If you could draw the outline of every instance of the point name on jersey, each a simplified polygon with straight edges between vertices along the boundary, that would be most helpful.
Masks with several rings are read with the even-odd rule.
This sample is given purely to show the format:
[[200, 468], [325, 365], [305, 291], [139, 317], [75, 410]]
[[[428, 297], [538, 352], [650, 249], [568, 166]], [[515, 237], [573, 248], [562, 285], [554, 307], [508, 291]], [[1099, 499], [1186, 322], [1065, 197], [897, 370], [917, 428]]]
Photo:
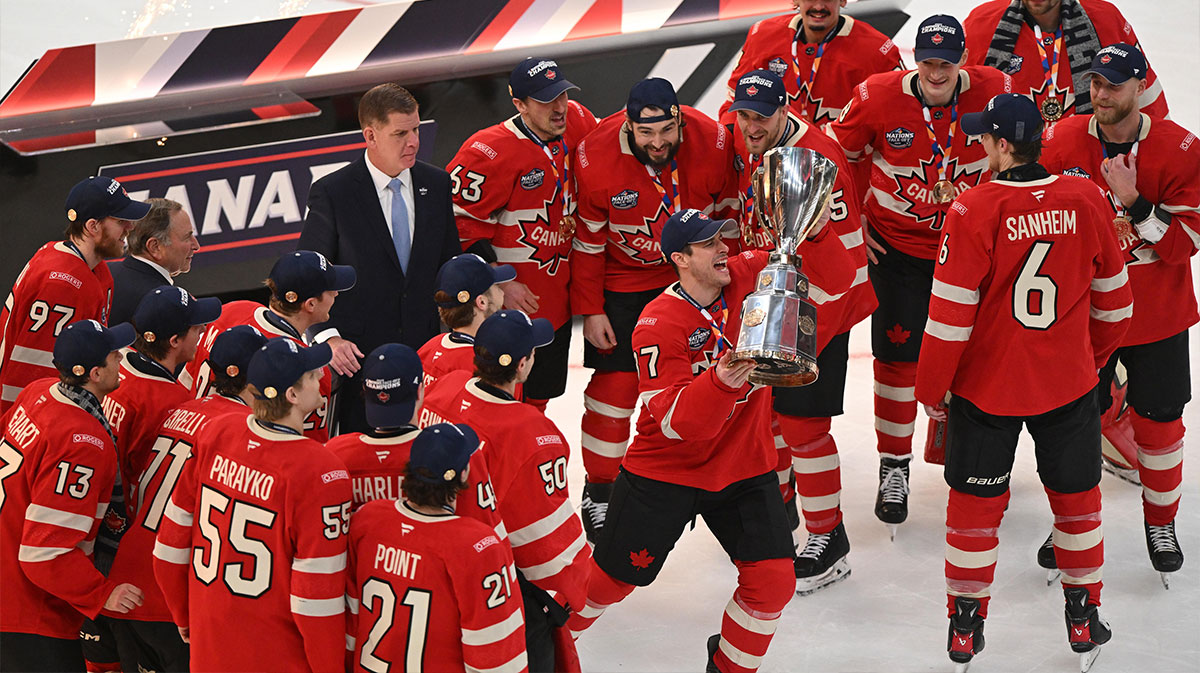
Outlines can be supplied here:
[[394, 575], [414, 580], [418, 564], [421, 559], [420, 555], [409, 551], [377, 543], [377, 548], [374, 561], [375, 569], [384, 571]]

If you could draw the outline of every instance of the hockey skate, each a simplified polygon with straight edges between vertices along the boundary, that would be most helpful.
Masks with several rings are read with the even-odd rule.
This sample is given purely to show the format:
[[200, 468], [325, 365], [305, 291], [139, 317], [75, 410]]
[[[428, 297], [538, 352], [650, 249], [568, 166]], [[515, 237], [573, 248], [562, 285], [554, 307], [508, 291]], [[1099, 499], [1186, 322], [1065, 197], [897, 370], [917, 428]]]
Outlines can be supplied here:
[[1059, 578], [1061, 574], [1057, 567], [1057, 563], [1054, 550], [1053, 541], [1053, 532], [1051, 532], [1037, 552], [1037, 562], [1040, 567], [1047, 569], [1046, 583], [1048, 587]]
[[707, 642], [708, 661], [706, 666], [705, 673], [721, 673], [715, 662], [715, 654], [719, 646], [720, 638], [720, 634], [715, 634], [710, 636]]
[[887, 457], [882, 457], [879, 470], [879, 485], [875, 507], [875, 513], [878, 519], [888, 525], [890, 536], [893, 541], [899, 524], [906, 520], [908, 512], [909, 478], [910, 472], [909, 464], [910, 458], [899, 459]]
[[983, 632], [984, 620], [978, 615], [981, 605], [978, 599], [955, 597], [955, 615], [950, 618], [947, 649], [951, 660], [956, 663], [955, 673], [965, 673], [973, 657], [984, 649], [985, 643]]
[[1108, 623], [1099, 616], [1097, 606], [1089, 604], [1089, 591], [1083, 587], [1068, 587], [1063, 590], [1066, 599], [1065, 614], [1069, 642], [1073, 651], [1079, 654], [1080, 673], [1087, 673], [1100, 653], [1101, 646], [1111, 639], [1112, 633]]
[[1139, 471], [1136, 467], [1131, 468], [1126, 467], [1111, 459], [1108, 455], [1103, 455], [1102, 466], [1103, 470], [1126, 482], [1140, 487], [1141, 483]]
[[613, 483], [597, 483], [585, 481], [580, 508], [581, 518], [587, 541], [594, 546], [600, 530], [602, 529], [606, 518], [607, 510], [613, 487]]
[[809, 533], [805, 547], [797, 556], [794, 562], [796, 581], [796, 595], [806, 596], [846, 578], [851, 574], [847, 558], [849, 550], [849, 544], [844, 527], [844, 523], [839, 523], [833, 530], [825, 534]]
[[1169, 580], [1170, 574], [1179, 570], [1183, 563], [1184, 558], [1175, 533], [1175, 523], [1172, 521], [1165, 525], [1155, 526], [1145, 523], [1145, 532], [1148, 551], [1153, 568], [1160, 573], [1160, 577], [1165, 589], [1169, 589]]

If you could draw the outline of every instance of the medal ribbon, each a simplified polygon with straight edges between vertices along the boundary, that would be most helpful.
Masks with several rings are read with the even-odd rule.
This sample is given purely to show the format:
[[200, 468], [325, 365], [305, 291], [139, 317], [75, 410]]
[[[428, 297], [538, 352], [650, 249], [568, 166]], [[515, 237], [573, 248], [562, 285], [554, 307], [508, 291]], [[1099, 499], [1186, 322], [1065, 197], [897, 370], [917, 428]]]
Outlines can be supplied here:
[[761, 155], [750, 155], [749, 173], [750, 179], [747, 186], [745, 196], [745, 215], [747, 224], [752, 230], [755, 224], [752, 217], [754, 196], [753, 185], [753, 178], [762, 163], [762, 159]]
[[723, 292], [718, 299], [718, 312], [721, 317], [719, 324], [710, 312], [693, 298], [679, 285], [679, 294], [700, 312], [703, 318], [707, 321], [717, 338], [713, 351], [713, 361], [719, 359], [724, 345], [732, 350], [733, 344], [724, 333], [729, 311]]
[[668, 169], [670, 177], [671, 189], [671, 196], [668, 196], [668, 192], [662, 179], [662, 174], [649, 165], [645, 166], [648, 174], [655, 185], [659, 193], [663, 203], [668, 209], [671, 214], [680, 211], [680, 203], [678, 182], [676, 177], [677, 173], [677, 162], [673, 158]]
[[946, 165], [951, 150], [957, 122], [957, 91], [951, 101], [951, 121], [946, 146], [944, 151], [939, 143], [933, 126], [929, 108], [922, 100], [923, 115], [935, 160], [940, 182], [946, 180]]
[[563, 217], [572, 213], [572, 196], [570, 192], [570, 182], [568, 178], [570, 171], [570, 155], [564, 139], [560, 137], [554, 144], [559, 149], [563, 156], [564, 168], [561, 174], [548, 143], [540, 139], [541, 138], [531, 131], [527, 134], [543, 151], [549, 160], [556, 180], [554, 196], [555, 200], [561, 193], [563, 198]]
[[[1142, 127], [1142, 120], [1139, 116], [1139, 123], [1135, 138], [1129, 153], [1130, 157], [1136, 159], [1138, 152]], [[1103, 158], [1110, 159], [1103, 134], [1097, 124], [1097, 135], [1099, 139]], [[1116, 199], [1114, 194], [1115, 203], [1118, 218], [1127, 216], [1127, 209], [1119, 199]]]
[[801, 77], [798, 56], [798, 45], [803, 34], [803, 25], [802, 21], [796, 32], [791, 46], [792, 52], [792, 62], [798, 91], [797, 98], [801, 99], [803, 115], [808, 116], [808, 105], [813, 83], [820, 66], [824, 50], [827, 44], [834, 36], [838, 29], [834, 25], [817, 46], [817, 51], [809, 71], [807, 82]]
[[1037, 47], [1041, 58], [1041, 62], [1047, 82], [1050, 86], [1049, 96], [1057, 96], [1057, 80], [1059, 68], [1059, 54], [1061, 50], [1063, 38], [1062, 22], [1056, 30], [1053, 46], [1052, 59], [1049, 59], [1043, 44], [1043, 34], [1039, 25], [1035, 23], [1033, 27]]

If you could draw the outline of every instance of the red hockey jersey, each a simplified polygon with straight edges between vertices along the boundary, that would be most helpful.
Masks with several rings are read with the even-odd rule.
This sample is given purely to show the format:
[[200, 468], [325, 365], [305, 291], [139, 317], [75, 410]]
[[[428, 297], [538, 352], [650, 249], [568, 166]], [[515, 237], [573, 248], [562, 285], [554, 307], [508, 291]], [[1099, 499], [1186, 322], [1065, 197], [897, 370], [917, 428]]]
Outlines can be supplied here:
[[568, 101], [567, 128], [561, 141], [542, 146], [524, 133], [518, 115], [502, 123], [477, 132], [467, 139], [447, 167], [451, 175], [455, 217], [464, 249], [480, 240], [490, 241], [500, 263], [513, 265], [517, 274], [516, 280], [527, 285], [538, 298], [538, 311], [531, 316], [548, 318], [557, 330], [570, 319], [567, 289], [571, 271], [568, 262], [573, 237], [568, 226], [562, 226], [563, 219], [574, 207], [574, 166], [572, 154], [581, 139], [596, 127], [596, 119], [589, 110], [575, 101]]
[[[787, 92], [791, 111], [819, 125], [832, 121], [851, 98], [855, 86], [872, 74], [904, 69], [899, 51], [890, 39], [868, 24], [843, 14], [840, 29], [823, 45], [804, 43], [801, 33], [801, 14], [793, 13], [761, 20], [751, 27], [727, 86], [727, 98], [720, 108], [721, 122], [734, 122], [734, 116], [728, 112], [733, 100], [737, 81], [748, 72], [759, 69], [769, 70], [782, 78]], [[819, 50], [822, 58], [814, 69]], [[807, 95], [801, 97], [801, 82]]]
[[494, 489], [498, 511], [504, 523], [517, 565], [526, 579], [547, 592], [559, 603], [580, 611], [585, 603], [589, 549], [584, 536], [581, 522], [568, 499], [566, 474], [569, 446], [556, 425], [533, 406], [498, 396], [481, 387], [479, 380], [464, 372], [456, 372], [446, 376], [438, 387], [428, 395], [421, 413], [421, 426], [442, 422], [465, 423], [473, 428], [481, 439], [480, 453], [485, 457]]
[[[1135, 229], [1118, 241], [1124, 257], [1135, 302], [1133, 318], [1122, 345], [1146, 344], [1178, 334], [1199, 321], [1191, 271], [1191, 258], [1200, 246], [1200, 147], [1196, 147], [1196, 136], [1173, 122], [1142, 114], [1137, 154], [1137, 186], [1139, 193], [1157, 207], [1150, 215], [1167, 225], [1165, 237], [1153, 244], [1141, 239]], [[1094, 116], [1077, 115], [1056, 125], [1046, 133], [1042, 162], [1049, 171], [1090, 178], [1104, 191], [1115, 214], [1121, 206], [1120, 201], [1111, 193], [1100, 169], [1103, 153]]]
[[[208, 326], [199, 343], [196, 354], [179, 378], [184, 385], [189, 386], [197, 399], [215, 392], [211, 387], [211, 370], [207, 362], [212, 344], [219, 335], [228, 328], [239, 325], [251, 325], [268, 338], [283, 337], [291, 339], [301, 346], [309, 346], [286, 320], [261, 304], [252, 301], [241, 300], [223, 304], [221, 316]], [[330, 367], [325, 367], [319, 386], [324, 403], [305, 420], [304, 431], [306, 436], [323, 443], [329, 440], [329, 406], [332, 388], [332, 376]]]
[[[640, 476], [715, 492], [734, 482], [773, 471], [777, 456], [770, 430], [771, 398], [769, 387], [749, 383], [736, 390], [726, 387], [711, 370], [718, 339], [712, 326], [691, 303], [680, 294], [677, 282], [649, 303], [643, 311], [634, 330], [632, 343], [638, 366], [638, 388], [642, 406], [637, 423], [637, 432], [624, 456], [623, 467]], [[727, 260], [732, 282], [722, 291], [729, 312], [723, 333], [734, 343], [741, 325], [742, 299], [755, 289], [757, 274], [767, 263], [767, 252], [748, 250]], [[853, 276], [853, 265], [844, 264], [838, 278], [820, 279], [834, 292], [845, 292]], [[822, 243], [828, 252], [848, 256], [840, 241], [826, 228], [815, 241], [801, 246]]]
[[1119, 344], [1134, 309], [1125, 268], [1111, 228], [1112, 214], [1095, 185], [1076, 177], [1051, 176], [1029, 181], [996, 180], [965, 192], [952, 206], [942, 238], [916, 380], [916, 399], [931, 406], [942, 401], [947, 390], [970, 401], [986, 413], [1009, 416], [1043, 414], [1078, 398], [1097, 384], [1097, 372]]
[[418, 356], [422, 364], [424, 384], [427, 390], [441, 378], [450, 372], [462, 370], [470, 372], [474, 370], [474, 357], [473, 338], [453, 331], [430, 338], [418, 351]]
[[[419, 428], [412, 428], [407, 431], [391, 437], [376, 437], [361, 433], [349, 433], [332, 438], [325, 446], [345, 464], [351, 480], [352, 498], [352, 510], [356, 510], [368, 502], [376, 499], [397, 500], [402, 498], [403, 475], [408, 462], [412, 443], [419, 433]], [[507, 536], [503, 523], [497, 511], [493, 487], [491, 483], [487, 463], [482, 452], [476, 451], [469, 461], [468, 488], [458, 497], [455, 513], [460, 516], [477, 520], [492, 528], [500, 540], [505, 541]]]
[[[922, 104], [914, 92], [916, 71], [875, 74], [858, 86], [857, 92], [838, 119], [827, 127], [827, 131], [842, 147], [851, 161], [870, 160], [873, 165], [869, 185], [857, 185], [864, 197], [866, 214], [870, 224], [887, 242], [906, 254], [924, 259], [935, 257], [940, 232], [950, 204], [936, 202], [931, 191], [940, 178], [924, 118]], [[990, 178], [986, 154], [979, 139], [966, 136], [959, 125], [955, 124], [955, 134], [945, 161], [946, 177], [953, 182], [957, 194]], [[956, 111], [958, 116], [982, 110], [993, 96], [1011, 91], [1012, 83], [1007, 75], [986, 67], [965, 67], [960, 69]], [[945, 150], [954, 111], [948, 107], [931, 109], [931, 121], [940, 146]]]
[[674, 161], [655, 178], [630, 150], [628, 133], [623, 130], [626, 117], [623, 111], [609, 116], [581, 142], [576, 152], [579, 199], [579, 221], [572, 258], [571, 308], [575, 314], [589, 315], [604, 313], [604, 291], [637, 292], [665, 287], [675, 279], [674, 271], [661, 255], [660, 244], [661, 231], [669, 216], [678, 209], [695, 208], [715, 218], [737, 217], [736, 175], [732, 163], [733, 140], [728, 130], [697, 110], [682, 105], [683, 139]]
[[[818, 309], [817, 328], [817, 348], [819, 353], [832, 337], [847, 331], [872, 313], [878, 304], [873, 289], [868, 281], [866, 249], [862, 231], [859, 202], [849, 163], [840, 147], [811, 123], [789, 115], [789, 123], [777, 147], [800, 147], [814, 150], [837, 164], [838, 172], [832, 195], [831, 215], [829, 224], [848, 254], [854, 270], [854, 277], [849, 290], [839, 294], [830, 293], [810, 280], [809, 301]], [[743, 235], [748, 232], [754, 237], [749, 249], [770, 250], [774, 248], [768, 235], [753, 221], [751, 177], [761, 164], [761, 157], [747, 152], [741, 131], [734, 133], [736, 154], [734, 164], [739, 174]], [[814, 269], [841, 262], [841, 256], [828, 257], [810, 255], [802, 261], [802, 272], [811, 276]], [[743, 238], [743, 248], [748, 247]]]
[[75, 639], [85, 616], [96, 617], [117, 583], [104, 577], [93, 565], [92, 554], [97, 532], [108, 506], [117, 469], [115, 446], [106, 431], [94, 417], [59, 392], [57, 378], [34, 381], [23, 390], [6, 416], [0, 451], [0, 567], [4, 568], [4, 587], [0, 594], [0, 632], [36, 634], [61, 639]]
[[351, 490], [345, 466], [323, 446], [301, 435], [268, 428], [250, 416], [228, 415], [212, 420], [197, 440], [197, 460], [189, 461], [160, 523], [155, 551], [155, 573], [176, 623], [191, 628], [191, 669], [201, 671], [343, 671], [345, 655], [345, 575]]
[[354, 514], [350, 534], [347, 597], [351, 615], [347, 645], [353, 645], [353, 671], [374, 673], [390, 670], [419, 671], [488, 671], [522, 673], [527, 669], [522, 601], [511, 551], [485, 524], [453, 515], [433, 516], [422, 514], [397, 501], [381, 500], [368, 503]]
[[[1015, 50], [1008, 64], [1000, 68], [1014, 79], [1014, 92], [1029, 95], [1039, 104], [1052, 93], [1037, 45], [1033, 29], [1027, 24], [1023, 24], [1017, 39]], [[968, 52], [968, 65], [983, 65], [999, 23], [1010, 5], [1009, 0], [990, 0], [974, 8], [963, 22]], [[1144, 53], [1132, 28], [1115, 5], [1103, 0], [1077, 0], [1091, 21], [1101, 48], [1120, 42], [1136, 45]], [[1075, 115], [1075, 91], [1067, 52], [1069, 45], [1065, 39], [1058, 57], [1058, 73], [1055, 86], [1057, 99], [1063, 103], [1063, 117]], [[1163, 89], [1154, 70], [1148, 63], [1147, 89], [1138, 102], [1142, 110], [1154, 116], [1165, 117], [1169, 112]], [[1043, 34], [1048, 66], [1051, 62], [1055, 34], [1051, 32]]]
[[91, 270], [82, 257], [62, 242], [44, 244], [33, 256], [20, 273], [0, 313], [0, 415], [5, 412], [25, 386], [35, 380], [46, 377], [59, 378], [53, 363], [53, 345], [58, 334], [71, 322], [92, 318], [106, 325], [112, 297], [113, 279], [105, 262]]
[[[108, 616], [144, 621], [171, 621], [172, 617], [154, 575], [153, 556], [157, 531], [172, 493], [186, 463], [195, 458], [192, 449], [200, 432], [210, 420], [228, 414], [248, 415], [250, 410], [242, 401], [214, 395], [198, 400], [191, 399], [189, 394], [182, 403], [168, 411], [156, 430], [153, 442], [146, 451], [148, 462], [138, 477], [136, 489], [138, 504], [132, 523], [121, 539], [109, 577], [115, 583], [131, 583], [143, 589], [144, 604], [124, 614], [103, 611]], [[127, 380], [122, 384], [121, 391], [129, 384]], [[118, 448], [123, 439], [118, 434]]]

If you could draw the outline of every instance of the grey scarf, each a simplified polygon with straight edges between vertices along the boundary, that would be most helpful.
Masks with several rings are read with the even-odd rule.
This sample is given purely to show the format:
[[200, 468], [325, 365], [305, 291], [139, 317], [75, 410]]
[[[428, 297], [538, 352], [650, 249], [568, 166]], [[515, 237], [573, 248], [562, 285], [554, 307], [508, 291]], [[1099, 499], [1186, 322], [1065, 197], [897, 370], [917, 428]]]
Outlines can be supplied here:
[[[1091, 61], [1102, 46], [1091, 21], [1079, 0], [1062, 0], [1060, 19], [1067, 53], [1068, 63], [1072, 76], [1072, 87], [1075, 98], [1075, 113], [1088, 114], [1092, 112], [1089, 78], [1085, 74], [1091, 65]], [[1012, 0], [996, 28], [995, 34], [987, 52], [984, 64], [1009, 73], [1019, 33], [1026, 22], [1021, 0]]]

